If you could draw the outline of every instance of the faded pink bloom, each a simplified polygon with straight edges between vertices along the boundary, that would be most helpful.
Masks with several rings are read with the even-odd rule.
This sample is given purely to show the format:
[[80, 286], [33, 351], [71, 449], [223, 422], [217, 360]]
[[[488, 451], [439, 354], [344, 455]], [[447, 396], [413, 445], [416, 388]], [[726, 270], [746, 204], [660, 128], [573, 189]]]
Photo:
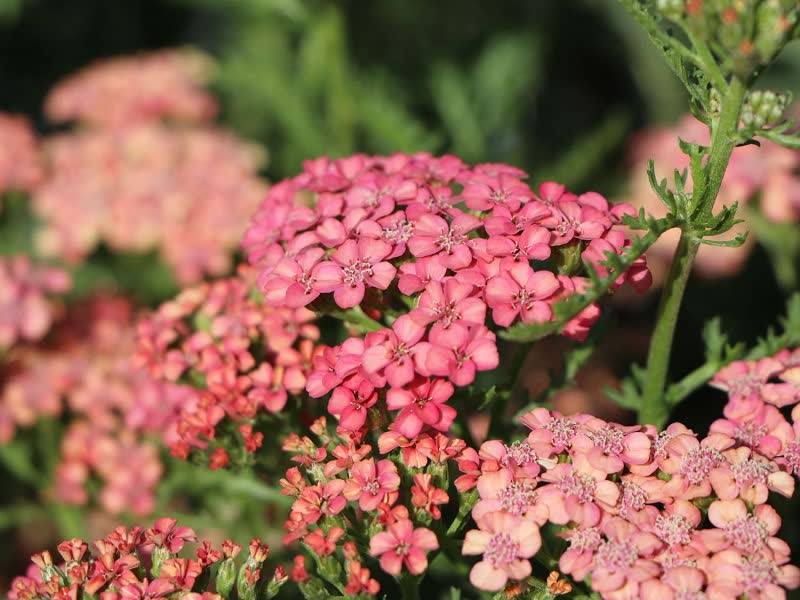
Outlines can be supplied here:
[[38, 142], [27, 118], [19, 115], [0, 113], [0, 197], [8, 190], [31, 191], [39, 182], [43, 176], [38, 146]]
[[57, 84], [46, 100], [45, 110], [49, 118], [55, 121], [79, 120], [96, 126], [117, 127], [166, 118], [187, 121], [206, 121], [216, 114], [216, 102], [202, 87], [210, 80], [211, 68], [210, 60], [200, 52], [187, 50], [164, 50], [131, 57], [117, 57], [97, 62]]
[[71, 287], [71, 280], [67, 273], [59, 269], [34, 265], [28, 256], [20, 256], [5, 258], [0, 257], [0, 350], [6, 349], [18, 341], [35, 341], [43, 337], [52, 324], [54, 310], [48, 301], [47, 296], [65, 292]]
[[595, 526], [600, 522], [604, 512], [613, 512], [613, 508], [617, 503], [620, 493], [619, 485], [606, 479], [607, 472], [592, 467], [583, 454], [577, 454], [571, 463], [561, 463], [541, 475], [542, 480], [549, 483], [538, 490], [538, 499], [549, 508], [551, 521], [558, 524], [564, 524], [573, 521], [585, 527]]
[[530, 560], [539, 550], [542, 544], [538, 526], [530, 520], [522, 519], [503, 512], [493, 512], [483, 516], [479, 522], [480, 529], [468, 531], [461, 551], [466, 555], [482, 555], [482, 560], [474, 565], [470, 573], [470, 581], [481, 590], [496, 591], [503, 589], [509, 579], [522, 580], [529, 576], [532, 571]]
[[612, 518], [600, 527], [605, 538], [594, 552], [591, 584], [593, 589], [603, 593], [612, 592], [624, 588], [635, 595], [639, 584], [660, 574], [660, 566], [650, 558], [661, 548], [661, 542], [652, 534], [640, 531], [632, 524], [622, 519]]
[[590, 464], [595, 468], [611, 473], [616, 473], [620, 471], [627, 465], [641, 465], [649, 462], [651, 454], [651, 440], [647, 435], [640, 431], [640, 427], [625, 427], [611, 423], [606, 423], [596, 418], [588, 418], [572, 440], [572, 454], [585, 454]]
[[383, 570], [392, 575], [399, 575], [404, 565], [412, 575], [417, 575], [425, 571], [428, 564], [426, 553], [438, 549], [439, 544], [434, 533], [425, 527], [415, 529], [412, 522], [406, 518], [388, 525], [386, 531], [375, 534], [370, 541], [370, 555], [380, 558], [380, 563]]
[[773, 551], [780, 555], [788, 555], [788, 545], [772, 536], [780, 529], [781, 519], [775, 509], [768, 505], [763, 504], [756, 506], [752, 514], [749, 513], [744, 501], [737, 499], [732, 500], [720, 500], [713, 502], [709, 508], [708, 519], [717, 528], [701, 530], [698, 535], [705, 546], [712, 552], [718, 552], [732, 547], [747, 555], [754, 555], [766, 550], [771, 556]]

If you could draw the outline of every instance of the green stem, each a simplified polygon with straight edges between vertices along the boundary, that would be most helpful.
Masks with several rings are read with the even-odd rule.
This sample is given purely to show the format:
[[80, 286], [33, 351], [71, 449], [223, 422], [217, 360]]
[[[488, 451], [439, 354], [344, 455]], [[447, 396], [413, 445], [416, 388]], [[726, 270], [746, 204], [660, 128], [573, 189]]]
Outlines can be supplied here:
[[713, 206], [718, 194], [733, 151], [738, 142], [738, 132], [741, 110], [748, 87], [738, 78], [733, 78], [723, 101], [722, 111], [713, 127], [709, 157], [705, 167], [706, 176], [704, 188], [699, 191], [700, 198], [698, 206], [702, 207], [702, 214], [709, 217], [712, 213]]
[[420, 580], [421, 578], [417, 576], [413, 576], [404, 573], [397, 578], [400, 589], [404, 600], [418, 600], [420, 597], [419, 590]]
[[664, 393], [674, 333], [682, 300], [699, 244], [690, 234], [683, 232], [677, 247], [671, 270], [663, 291], [658, 311], [656, 323], [650, 343], [647, 364], [647, 373], [639, 416], [640, 422], [652, 424], [660, 427], [668, 417], [669, 411]]
[[[665, 392], [673, 339], [680, 308], [693, 263], [701, 242], [692, 230], [692, 222], [685, 223], [668, 278], [664, 286], [648, 354], [647, 369], [639, 418], [640, 422], [661, 426], [667, 419], [670, 409]], [[737, 144], [741, 107], [748, 87], [738, 78], [732, 78], [723, 101], [722, 110], [713, 127], [709, 156], [704, 169], [706, 175], [703, 179], [703, 185], [694, 191], [693, 204], [699, 208], [698, 213], [700, 227], [713, 213], [713, 207], [732, 153]]]
[[478, 494], [476, 490], [472, 490], [463, 494], [462, 495], [462, 500], [458, 513], [447, 530], [446, 535], [448, 538], [452, 538], [458, 535], [467, 523], [471, 513], [471, 511], [478, 499]]

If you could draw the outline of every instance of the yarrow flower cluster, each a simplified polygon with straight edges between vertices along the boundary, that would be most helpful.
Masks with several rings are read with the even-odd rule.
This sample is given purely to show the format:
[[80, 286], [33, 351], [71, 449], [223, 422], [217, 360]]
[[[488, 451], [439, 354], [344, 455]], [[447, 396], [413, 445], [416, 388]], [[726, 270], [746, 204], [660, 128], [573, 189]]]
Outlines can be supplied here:
[[559, 560], [560, 571], [579, 582], [590, 577], [591, 587], [604, 598], [640, 597], [779, 598], [800, 585], [800, 569], [789, 563], [789, 546], [776, 536], [782, 520], [769, 501], [771, 492], [791, 498], [799, 471], [800, 413], [794, 409], [791, 424], [778, 409], [800, 403], [800, 351], [784, 351], [772, 358], [731, 364], [717, 374], [711, 384], [729, 393], [724, 418], [713, 423], [709, 435], [702, 439], [678, 422], [659, 433], [652, 426], [623, 426], [586, 415], [565, 416], [539, 407], [521, 419], [531, 431], [525, 439], [510, 445], [496, 439], [484, 443], [456, 484], [461, 491], [475, 487], [480, 496], [471, 513], [478, 528], [467, 532], [462, 553], [482, 557], [471, 570], [471, 583], [484, 590], [502, 590], [510, 580], [525, 580], [532, 572], [531, 558], [540, 550], [541, 528], [550, 522], [570, 544]]
[[35, 265], [28, 256], [20, 255], [12, 257], [0, 257], [0, 355], [19, 341], [29, 342], [41, 339], [48, 331], [54, 318], [54, 308], [47, 297], [65, 292], [71, 287], [71, 280], [67, 273], [57, 268]]
[[30, 124], [26, 118], [18, 115], [0, 113], [0, 197], [7, 191], [13, 190], [20, 191], [30, 191], [38, 184], [42, 176], [42, 168], [36, 136], [32, 130]]
[[48, 167], [47, 177], [32, 196], [33, 209], [43, 222], [43, 228], [37, 234], [37, 245], [44, 254], [72, 261], [84, 260], [101, 243], [118, 252], [145, 252], [156, 249], [182, 283], [194, 283], [207, 275], [223, 275], [231, 270], [231, 256], [238, 244], [248, 218], [268, 188], [255, 174], [261, 161], [261, 151], [216, 128], [177, 128], [153, 124], [119, 129], [82, 130], [54, 136], [45, 140], [43, 148]]
[[189, 401], [183, 403], [171, 429], [170, 449], [174, 455], [185, 459], [192, 450], [206, 450], [213, 439], [216, 446], [211, 457], [213, 467], [225, 466], [231, 458], [225, 448], [238, 447], [243, 461], [261, 445], [264, 433], [258, 431], [258, 419], [282, 411], [289, 397], [303, 392], [317, 347], [320, 331], [313, 322], [315, 315], [305, 308], [272, 308], [259, 299], [249, 269], [243, 268], [238, 276], [203, 284], [186, 290], [173, 300], [162, 305], [155, 314], [139, 323], [135, 361], [158, 380], [177, 383], [192, 391]]
[[166, 50], [129, 57], [118, 57], [99, 61], [58, 83], [47, 98], [45, 109], [48, 118], [55, 122], [78, 121], [86, 124], [103, 127], [127, 127], [131, 125], [168, 119], [185, 122], [205, 122], [213, 118], [217, 111], [216, 101], [205, 89], [213, 68], [209, 58], [198, 52], [183, 48], [183, 50]]
[[[494, 328], [505, 328], [517, 323], [545, 323], [555, 320], [552, 304], [587, 287], [586, 268], [602, 274], [607, 253], [621, 253], [629, 243], [619, 225], [622, 216], [633, 212], [628, 205], [611, 206], [599, 193], [572, 194], [556, 183], [543, 183], [536, 195], [524, 181], [525, 173], [508, 165], [488, 164], [470, 168], [453, 155], [440, 158], [419, 154], [308, 161], [302, 174], [273, 186], [258, 212], [244, 242], [250, 262], [260, 270], [259, 284], [269, 305], [281, 307], [309, 306], [323, 312], [345, 309], [344, 320], [366, 317], [368, 334], [323, 351], [316, 360], [306, 388], [313, 398], [331, 393], [328, 408], [344, 431], [356, 431], [365, 423], [369, 409], [384, 399], [389, 410], [399, 410], [393, 428], [407, 438], [415, 438], [424, 428], [447, 432], [456, 412], [445, 404], [456, 386], [471, 384], [477, 372], [497, 368], [499, 357]], [[565, 325], [564, 335], [583, 340], [600, 311], [594, 303]], [[617, 287], [627, 281], [639, 290], [648, 288], [651, 278], [642, 258], [616, 282]]]
[[[717, 210], [725, 205], [730, 206], [735, 202], [741, 205], [751, 204], [759, 197], [758, 209], [771, 223], [800, 223], [800, 153], [763, 140], [761, 147], [744, 146], [734, 149], [716, 204]], [[689, 168], [689, 158], [675, 143], [676, 136], [691, 143], [708, 144], [708, 127], [688, 114], [675, 127], [648, 129], [635, 136], [631, 145], [631, 175], [629, 197], [634, 205], [642, 207], [651, 214], [661, 216], [667, 211], [650, 188], [646, 172], [647, 163], [651, 158], [656, 162], [658, 177], [664, 177], [674, 169], [683, 170]], [[745, 246], [738, 250], [705, 245], [700, 248], [696, 265], [697, 272], [706, 277], [719, 277], [733, 274], [742, 268], [756, 239], [751, 231]], [[648, 259], [658, 282], [664, 278], [676, 243], [678, 231], [671, 231], [662, 236], [648, 251]], [[734, 233], [745, 231], [748, 227], [746, 222], [733, 229]], [[743, 219], [748, 220], [747, 212], [742, 211]], [[687, 188], [691, 192], [691, 174]]]
[[[9, 600], [71, 599], [86, 597], [98, 597], [108, 600], [150, 600], [179, 597], [185, 600], [223, 600], [236, 597], [243, 600], [275, 597], [288, 578], [280, 566], [270, 573], [265, 564], [269, 554], [269, 546], [258, 539], [252, 539], [245, 550], [230, 539], [215, 547], [210, 541], [201, 541], [191, 528], [178, 525], [175, 519], [161, 518], [149, 529], [118, 527], [109, 535], [90, 544], [79, 538], [63, 541], [58, 546], [58, 555], [56, 559], [47, 551], [34, 555], [28, 575], [16, 578], [11, 585]], [[194, 553], [186, 552], [195, 545]], [[236, 558], [241, 554], [245, 561]]]
[[54, 328], [46, 344], [16, 349], [2, 369], [0, 392], [0, 442], [7, 443], [13, 437], [16, 428], [32, 426], [38, 419], [58, 417], [67, 412], [71, 415], [61, 442], [61, 457], [55, 473], [54, 494], [64, 503], [86, 505], [91, 499], [89, 489], [98, 489], [96, 500], [106, 512], [117, 514], [129, 511], [145, 516], [152, 511], [156, 487], [163, 473], [159, 450], [162, 440], [170, 442], [170, 428], [191, 390], [172, 384], [153, 381], [145, 371], [134, 368], [129, 361], [134, 348], [134, 311], [128, 300], [101, 296], [75, 306]]
[[[285, 544], [301, 540], [314, 559], [318, 577], [349, 595], [363, 594], [371, 596], [378, 594], [380, 586], [364, 565], [369, 556], [375, 558], [384, 572], [397, 576], [404, 573], [420, 575], [427, 569], [430, 556], [439, 549], [440, 543], [431, 527], [441, 528], [442, 507], [452, 502], [448, 492], [448, 467], [462, 459], [467, 444], [440, 433], [420, 436], [417, 440], [400, 445], [392, 433], [381, 434], [376, 447], [364, 441], [369, 432], [365, 427], [354, 433], [330, 434], [325, 417], [320, 417], [311, 427], [314, 438], [293, 434], [284, 442], [284, 449], [291, 453], [297, 466], [290, 468], [281, 482], [283, 493], [295, 498], [286, 525]], [[300, 555], [294, 560], [298, 568], [291, 574], [305, 592], [310, 583], [304, 557]], [[368, 541], [367, 556], [362, 555], [356, 545]]]

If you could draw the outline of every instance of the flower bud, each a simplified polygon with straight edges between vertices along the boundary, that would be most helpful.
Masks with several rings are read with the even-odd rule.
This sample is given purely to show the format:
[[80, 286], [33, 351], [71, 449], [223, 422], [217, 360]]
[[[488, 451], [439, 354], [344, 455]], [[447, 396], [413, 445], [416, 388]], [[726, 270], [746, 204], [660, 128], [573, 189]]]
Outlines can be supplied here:
[[216, 576], [215, 585], [216, 591], [225, 598], [229, 597], [233, 589], [236, 582], [236, 575], [237, 571], [234, 556], [229, 556], [221, 562]]
[[260, 595], [260, 600], [270, 600], [275, 597], [276, 597], [283, 585], [288, 581], [289, 577], [281, 566], [278, 566], [269, 582], [262, 588], [262, 592]]
[[749, 93], [743, 106], [741, 119], [743, 124], [754, 129], [760, 129], [777, 123], [783, 118], [789, 99], [789, 95], [774, 92], [769, 90], [756, 90]]

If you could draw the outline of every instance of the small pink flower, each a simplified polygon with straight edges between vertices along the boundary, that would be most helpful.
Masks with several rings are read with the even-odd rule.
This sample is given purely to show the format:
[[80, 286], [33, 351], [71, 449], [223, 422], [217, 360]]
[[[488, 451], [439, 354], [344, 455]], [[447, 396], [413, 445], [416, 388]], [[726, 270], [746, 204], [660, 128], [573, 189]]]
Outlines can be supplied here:
[[366, 286], [385, 290], [395, 278], [396, 268], [388, 262], [382, 260], [391, 253], [391, 245], [379, 240], [363, 238], [359, 241], [347, 240], [330, 256], [334, 260], [321, 263], [314, 268], [312, 275], [316, 280], [315, 287], [322, 293], [333, 292], [336, 303], [342, 308], [351, 308], [360, 304], [364, 297]]
[[403, 315], [394, 322], [391, 330], [382, 330], [375, 335], [368, 338], [369, 346], [365, 349], [362, 359], [363, 367], [367, 373], [385, 377], [387, 382], [394, 387], [402, 387], [411, 381], [414, 376], [414, 360], [415, 346], [422, 338], [425, 332], [425, 328], [419, 324], [409, 315]]
[[477, 327], [473, 326], [468, 329], [462, 328], [455, 329], [446, 336], [447, 340], [438, 340], [435, 335], [429, 344], [420, 344], [420, 348], [415, 358], [418, 369], [423, 374], [446, 376], [457, 386], [467, 386], [474, 380], [476, 372], [494, 369], [499, 363], [499, 358], [495, 334], [483, 326]]
[[180, 551], [186, 542], [192, 542], [198, 540], [195, 532], [189, 527], [177, 526], [177, 519], [163, 518], [159, 518], [155, 523], [153, 528], [146, 531], [145, 536], [144, 548], [162, 547], [167, 549], [172, 553], [176, 553]]
[[446, 336], [447, 330], [454, 326], [458, 327], [466, 325], [483, 325], [485, 321], [486, 305], [475, 293], [475, 288], [471, 285], [459, 282], [454, 277], [450, 277], [441, 282], [432, 282], [428, 284], [419, 298], [417, 308], [408, 314], [420, 325], [428, 325], [433, 323], [432, 336]]
[[797, 392], [795, 388], [789, 384], [772, 384], [768, 383], [771, 378], [776, 376], [784, 370], [783, 365], [777, 360], [770, 358], [766, 358], [756, 361], [736, 361], [720, 370], [714, 377], [710, 383], [713, 387], [726, 391], [732, 400], [764, 400], [779, 407], [796, 402]]
[[486, 211], [496, 207], [505, 207], [512, 211], [518, 210], [520, 206], [533, 198], [533, 194], [526, 185], [513, 176], [502, 173], [496, 176], [478, 175], [472, 176], [465, 184], [462, 196], [468, 208], [477, 211]]
[[541, 548], [541, 538], [538, 526], [530, 520], [522, 519], [503, 512], [494, 512], [483, 516], [479, 523], [480, 529], [468, 531], [461, 552], [466, 555], [482, 555], [482, 560], [474, 565], [470, 573], [470, 581], [481, 590], [496, 591], [503, 589], [509, 579], [522, 580], [528, 577], [532, 571], [530, 560]]
[[306, 523], [316, 523], [323, 515], [336, 515], [345, 508], [347, 501], [341, 494], [345, 486], [345, 480], [335, 479], [327, 482], [323, 485], [306, 486], [293, 506], [292, 511], [300, 514]]
[[587, 527], [597, 525], [605, 512], [612, 512], [617, 503], [620, 493], [619, 486], [613, 482], [606, 480], [607, 472], [593, 468], [583, 455], [579, 454], [574, 457], [573, 463], [561, 463], [541, 475], [542, 480], [550, 483], [539, 489], [539, 501], [549, 507], [551, 521], [557, 524], [564, 524], [573, 521]]
[[620, 472], [627, 465], [641, 465], [649, 462], [651, 454], [651, 440], [647, 435], [639, 431], [640, 427], [625, 427], [611, 423], [606, 423], [600, 419], [589, 418], [572, 441], [572, 453], [584, 453], [594, 468], [603, 470], [610, 474]]
[[472, 252], [468, 246], [469, 238], [468, 233], [480, 226], [480, 219], [471, 215], [463, 213], [455, 217], [450, 225], [445, 219], [436, 215], [426, 214], [420, 217], [415, 223], [415, 230], [408, 242], [408, 248], [415, 257], [424, 257], [436, 255], [445, 266], [453, 270], [461, 269], [468, 266], [472, 260]]
[[788, 548], [785, 543], [772, 536], [780, 529], [781, 519], [775, 509], [768, 505], [763, 504], [755, 507], [753, 514], [749, 514], [747, 507], [741, 499], [719, 500], [712, 503], [708, 511], [708, 519], [717, 529], [705, 529], [698, 532], [701, 541], [713, 552], [719, 552], [728, 548], [734, 548], [747, 555], [751, 555], [774, 549], [780, 554], [788, 554]]
[[800, 568], [787, 564], [788, 558], [778, 561], [762, 554], [745, 555], [735, 550], [725, 550], [712, 556], [705, 568], [708, 577], [707, 596], [712, 599], [736, 598], [743, 596], [753, 600], [763, 600], [784, 599], [786, 595], [784, 588], [795, 589], [800, 585]]
[[728, 461], [719, 468], [712, 470], [709, 476], [713, 489], [719, 498], [725, 500], [732, 500], [738, 497], [753, 504], [763, 504], [768, 500], [769, 492], [774, 491], [786, 497], [790, 497], [794, 494], [795, 485], [794, 478], [788, 473], [778, 470], [777, 465], [762, 458], [746, 447], [740, 447], [735, 449], [728, 450], [724, 454]]
[[387, 495], [396, 492], [400, 484], [400, 478], [394, 463], [388, 460], [381, 460], [376, 464], [371, 458], [355, 463], [351, 469], [351, 477], [347, 482], [343, 490], [343, 495], [350, 501], [358, 500], [360, 508], [365, 511], [374, 511]]
[[455, 409], [445, 404], [454, 392], [453, 384], [443, 379], [426, 379], [418, 377], [404, 388], [393, 388], [388, 391], [386, 400], [388, 410], [402, 410], [395, 418], [394, 425], [397, 431], [407, 438], [412, 439], [417, 437], [426, 425], [443, 432], [448, 431], [456, 415]]
[[492, 308], [494, 321], [500, 326], [508, 327], [519, 314], [523, 322], [528, 323], [549, 321], [552, 315], [550, 304], [546, 300], [555, 294], [560, 285], [555, 276], [547, 271], [536, 272], [526, 263], [515, 263], [506, 271], [488, 281], [485, 292], [488, 305]]
[[416, 473], [413, 479], [413, 485], [411, 488], [411, 504], [416, 508], [424, 511], [430, 514], [433, 519], [441, 519], [441, 514], [440, 505], [444, 505], [449, 503], [450, 499], [446, 490], [438, 488], [433, 485], [433, 479], [431, 474], [427, 473]]
[[263, 286], [266, 302], [273, 306], [299, 307], [308, 305], [318, 297], [320, 292], [315, 286], [316, 280], [312, 273], [325, 254], [322, 248], [309, 248], [294, 258], [282, 258], [269, 273]]
[[411, 262], [403, 263], [399, 268], [400, 276], [398, 282], [398, 289], [404, 294], [409, 296], [423, 290], [426, 286], [432, 282], [440, 282], [445, 276], [448, 268], [435, 256], [421, 258]]
[[414, 529], [413, 523], [407, 519], [396, 521], [388, 526], [386, 531], [375, 534], [370, 542], [370, 555], [380, 557], [380, 563], [383, 570], [392, 575], [399, 575], [404, 565], [412, 575], [418, 575], [425, 571], [428, 564], [426, 552], [438, 549], [439, 545], [435, 535], [432, 531], [426, 528], [420, 528]]
[[328, 411], [339, 418], [339, 427], [345, 431], [355, 431], [361, 428], [366, 421], [368, 409], [377, 403], [378, 396], [373, 385], [368, 381], [356, 375], [351, 377], [340, 386], [335, 388], [328, 402]]
[[600, 544], [594, 554], [591, 578], [592, 588], [602, 593], [614, 592], [630, 584], [638, 584], [660, 574], [660, 566], [650, 558], [661, 548], [661, 542], [654, 535], [638, 530], [636, 526], [620, 518], [612, 518], [600, 527], [606, 539]]

